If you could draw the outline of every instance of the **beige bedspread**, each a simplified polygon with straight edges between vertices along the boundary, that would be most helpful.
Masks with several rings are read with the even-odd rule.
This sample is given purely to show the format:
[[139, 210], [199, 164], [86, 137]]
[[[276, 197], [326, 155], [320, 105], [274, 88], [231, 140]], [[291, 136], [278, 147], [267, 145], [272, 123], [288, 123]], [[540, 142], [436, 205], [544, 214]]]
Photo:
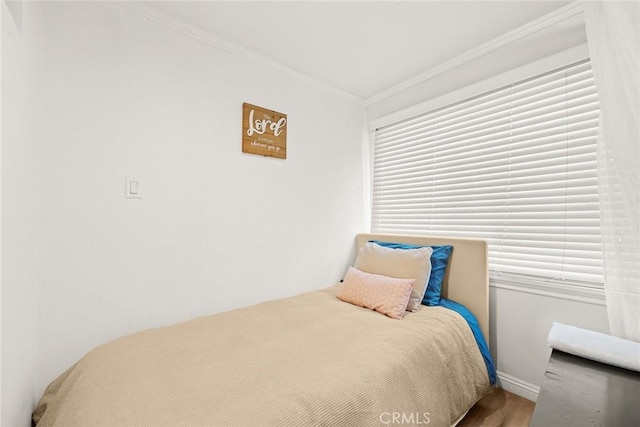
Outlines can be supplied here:
[[145, 331], [121, 338], [94, 349], [49, 386], [33, 415], [38, 427], [221, 426], [340, 426], [411, 425], [448, 426], [490, 388], [487, 371], [468, 325], [458, 314], [440, 307], [423, 307], [418, 313], [407, 313], [403, 320], [393, 320], [378, 313], [350, 305], [335, 298], [335, 287], [197, 319], [164, 328]]

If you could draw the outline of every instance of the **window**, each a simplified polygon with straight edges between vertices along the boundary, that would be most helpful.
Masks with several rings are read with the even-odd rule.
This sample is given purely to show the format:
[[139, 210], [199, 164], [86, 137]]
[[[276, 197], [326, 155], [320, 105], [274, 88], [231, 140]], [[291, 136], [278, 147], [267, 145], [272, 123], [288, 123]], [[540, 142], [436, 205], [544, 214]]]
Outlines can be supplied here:
[[493, 274], [513, 274], [596, 288], [602, 288], [602, 258], [596, 163], [596, 144], [598, 129], [599, 105], [589, 60], [578, 63], [441, 108], [376, 129], [373, 165], [372, 232], [403, 233], [483, 238], [489, 242], [489, 267]]

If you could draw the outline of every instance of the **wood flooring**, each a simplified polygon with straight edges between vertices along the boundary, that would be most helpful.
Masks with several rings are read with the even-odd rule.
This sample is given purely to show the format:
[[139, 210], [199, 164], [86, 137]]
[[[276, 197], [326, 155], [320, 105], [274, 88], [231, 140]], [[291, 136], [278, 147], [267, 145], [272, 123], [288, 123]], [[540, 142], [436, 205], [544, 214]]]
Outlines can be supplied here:
[[460, 427], [525, 427], [529, 425], [535, 405], [535, 403], [515, 395], [500, 388], [496, 388], [493, 392], [481, 399], [468, 413], [465, 417], [458, 425]]

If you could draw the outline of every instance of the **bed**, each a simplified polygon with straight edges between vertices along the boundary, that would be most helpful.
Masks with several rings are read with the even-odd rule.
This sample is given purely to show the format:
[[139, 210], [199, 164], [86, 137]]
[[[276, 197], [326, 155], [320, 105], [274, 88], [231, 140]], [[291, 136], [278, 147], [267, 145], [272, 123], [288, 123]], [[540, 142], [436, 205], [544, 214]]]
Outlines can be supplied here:
[[[467, 321], [457, 312], [441, 306], [421, 306], [418, 311], [405, 314], [401, 320], [394, 320], [375, 311], [349, 304], [336, 297], [344, 285], [337, 284], [328, 288], [193, 320], [120, 338], [92, 350], [50, 384], [34, 411], [33, 418], [38, 427], [239, 426], [336, 426], [415, 425], [447, 426], [455, 424], [492, 387], [486, 360]], [[452, 245], [453, 249], [443, 283], [442, 296], [464, 305], [475, 315], [481, 335], [488, 340], [488, 280], [486, 243], [480, 240], [373, 234], [360, 234], [355, 241], [359, 249], [373, 240], [419, 245]]]

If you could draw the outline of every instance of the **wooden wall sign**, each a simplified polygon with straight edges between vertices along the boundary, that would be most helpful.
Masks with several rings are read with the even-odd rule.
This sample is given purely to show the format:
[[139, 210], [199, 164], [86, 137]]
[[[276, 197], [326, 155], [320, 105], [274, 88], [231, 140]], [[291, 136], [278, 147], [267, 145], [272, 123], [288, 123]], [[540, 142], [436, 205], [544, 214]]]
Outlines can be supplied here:
[[246, 153], [279, 158], [286, 159], [287, 116], [278, 112], [253, 105], [247, 103], [243, 103], [243, 126], [242, 151]]

